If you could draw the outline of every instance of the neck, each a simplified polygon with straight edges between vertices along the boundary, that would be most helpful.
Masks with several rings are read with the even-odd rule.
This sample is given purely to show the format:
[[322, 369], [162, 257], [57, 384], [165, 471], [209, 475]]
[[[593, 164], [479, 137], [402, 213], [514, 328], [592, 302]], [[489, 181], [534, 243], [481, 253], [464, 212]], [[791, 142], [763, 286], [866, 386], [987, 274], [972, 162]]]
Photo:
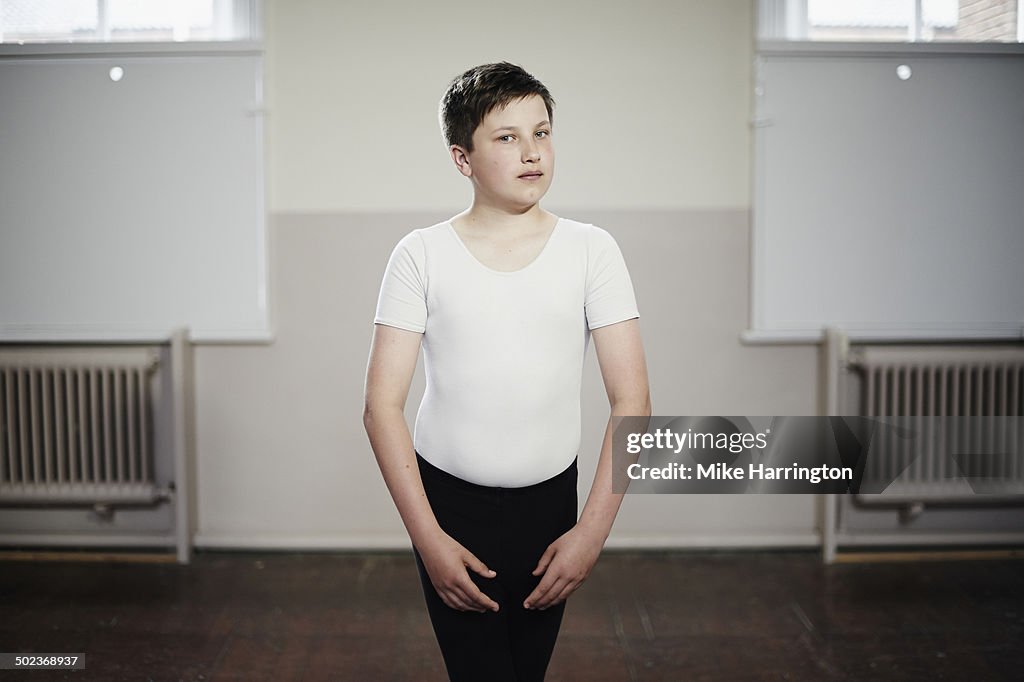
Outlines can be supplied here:
[[508, 235], [534, 231], [542, 224], [555, 221], [556, 217], [549, 212], [541, 208], [539, 204], [534, 204], [525, 211], [517, 213], [487, 205], [474, 200], [472, 206], [451, 220], [471, 230], [486, 230], [487, 233], [495, 236]]

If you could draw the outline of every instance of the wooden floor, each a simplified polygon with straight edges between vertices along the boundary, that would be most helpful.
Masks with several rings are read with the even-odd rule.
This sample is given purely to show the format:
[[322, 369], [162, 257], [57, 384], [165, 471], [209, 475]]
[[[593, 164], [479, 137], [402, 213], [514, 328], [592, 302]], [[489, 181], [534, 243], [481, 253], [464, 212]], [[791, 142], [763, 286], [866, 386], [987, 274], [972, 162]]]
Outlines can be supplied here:
[[[620, 553], [605, 551], [585, 585], [569, 600], [561, 635], [549, 668], [548, 681], [713, 680], [1018, 680], [1024, 668], [1024, 560], [999, 559], [842, 563], [825, 567], [814, 552]], [[360, 554], [200, 553], [189, 566], [156, 563], [0, 561], [0, 652], [85, 652], [86, 671], [0, 672], [0, 680], [269, 680], [442, 681], [447, 679], [425, 608], [411, 552]]]

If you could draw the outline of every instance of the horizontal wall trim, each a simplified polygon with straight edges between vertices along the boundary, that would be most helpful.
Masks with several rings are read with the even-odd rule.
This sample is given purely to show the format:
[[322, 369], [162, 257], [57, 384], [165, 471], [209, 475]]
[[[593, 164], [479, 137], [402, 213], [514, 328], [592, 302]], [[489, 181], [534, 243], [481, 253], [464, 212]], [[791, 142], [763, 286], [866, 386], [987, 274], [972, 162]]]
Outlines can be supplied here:
[[[350, 535], [308, 536], [241, 535], [233, 534], [202, 533], [195, 536], [194, 547], [202, 549], [361, 550], [411, 550], [412, 546], [407, 537], [395, 535], [360, 536]], [[632, 536], [610, 538], [604, 547], [610, 549], [632, 549], [636, 550], [726, 548], [782, 548], [797, 547], [804, 548], [820, 546], [820, 538], [816, 531], [778, 534], [694, 535]]]
[[[87, 343], [165, 343], [174, 331], [170, 328], [126, 327], [69, 324], [65, 325], [0, 325], [0, 343], [19, 343], [28, 344], [62, 342]], [[268, 329], [257, 328], [249, 329], [225, 330], [210, 329], [196, 334], [188, 329], [189, 339], [193, 344], [202, 345], [239, 344], [270, 345], [276, 340], [276, 328]]]
[[165, 535], [92, 534], [53, 534], [40, 531], [35, 533], [29, 532], [0, 534], [0, 546], [44, 546], [135, 547], [175, 547], [178, 538], [173, 532]]
[[[231, 534], [202, 533], [195, 536], [194, 545], [197, 549], [312, 550], [411, 550], [412, 546], [407, 537], [392, 534], [369, 536], [348, 535], [306, 536], [245, 535]], [[606, 549], [651, 550], [678, 549], [752, 549], [817, 548], [821, 546], [820, 534], [814, 530], [801, 532], [768, 534], [670, 535], [644, 536], [636, 535], [610, 538], [605, 545]], [[1024, 533], [951, 532], [945, 531], [904, 533], [882, 532], [868, 532], [852, 533], [848, 531], [837, 534], [839, 546], [914, 546], [943, 544], [960, 545], [1009, 544], [1024, 543]]]
[[[200, 533], [195, 536], [193, 543], [196, 549], [317, 550], [412, 550], [407, 536], [394, 534], [369, 536], [349, 535], [307, 536], [283, 535], [251, 535]], [[605, 548], [640, 550], [680, 549], [815, 548], [821, 545], [818, 532], [797, 532], [770, 534], [671, 535], [614, 537], [607, 541]], [[911, 546], [931, 544], [968, 545], [999, 544], [1024, 544], [1024, 533], [954, 533], [938, 531], [932, 533], [852, 532], [847, 531], [836, 534], [839, 546]], [[0, 534], [0, 545], [73, 546], [132, 546], [145, 547], [174, 546], [175, 536], [55, 535], [25, 534]]]
[[876, 56], [887, 57], [908, 56], [963, 56], [1024, 55], [1024, 44], [1013, 42], [998, 43], [994, 42], [879, 42], [772, 40], [760, 40], [757, 44], [757, 52], [762, 55], [783, 56]]
[[888, 531], [872, 532], [868, 531], [854, 532], [848, 530], [836, 532], [836, 541], [840, 548], [844, 546], [861, 546], [878, 545], [882, 546], [948, 545], [1024, 544], [1024, 532], [954, 532], [944, 531], [901, 533]]
[[412, 545], [406, 537], [392, 534], [388, 535], [361, 536], [357, 535], [302, 536], [294, 535], [265, 535], [257, 534], [249, 535], [206, 533], [199, 533], [194, 536], [193, 546], [198, 549], [226, 549], [243, 550], [247, 549], [314, 550], [388, 550], [411, 549]]
[[190, 41], [168, 42], [161, 41], [141, 42], [124, 42], [85, 41], [79, 42], [48, 43], [44, 42], [8, 42], [0, 43], [0, 58], [39, 57], [97, 57], [142, 55], [143, 56], [168, 56], [217, 55], [231, 56], [250, 55], [262, 55], [264, 51], [262, 41]]
[[[915, 333], [879, 330], [875, 331], [849, 330], [844, 332], [851, 341], [862, 343], [875, 342], [909, 341], [948, 342], [1003, 340], [1015, 341], [1024, 339], [1024, 327], [1002, 328], [993, 327], [987, 330], [979, 329], [955, 329], [922, 331]], [[819, 344], [824, 338], [824, 331], [792, 330], [765, 330], [749, 329], [741, 332], [740, 339], [744, 344], [752, 345], [769, 344]]]

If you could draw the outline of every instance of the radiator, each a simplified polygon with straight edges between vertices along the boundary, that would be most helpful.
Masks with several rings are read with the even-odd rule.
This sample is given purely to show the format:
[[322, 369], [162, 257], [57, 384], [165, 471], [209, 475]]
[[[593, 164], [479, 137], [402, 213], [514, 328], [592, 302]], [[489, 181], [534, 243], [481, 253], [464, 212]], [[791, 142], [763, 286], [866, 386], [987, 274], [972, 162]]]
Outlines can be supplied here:
[[[863, 480], [884, 494], [822, 495], [822, 558], [827, 565], [837, 560], [838, 549], [853, 547], [1018, 544], [1024, 541], [1019, 510], [1024, 500], [1021, 460], [1024, 437], [1021, 426], [1024, 409], [1024, 344], [859, 344], [852, 346], [844, 331], [831, 326], [825, 330], [822, 381], [825, 414], [869, 417], [872, 423], [910, 425], [904, 432], [928, 433], [922, 449], [917, 442], [909, 457], [887, 445], [877, 457], [869, 450]], [[930, 418], [959, 428], [934, 430], [913, 428]], [[951, 458], [949, 453], [969, 455]], [[965, 467], [971, 477], [965, 483]]]
[[[960, 347], [872, 346], [860, 347], [849, 354], [847, 367], [861, 373], [860, 415], [871, 417], [893, 417], [923, 434], [914, 445], [894, 437], [881, 447], [882, 460], [869, 463], [865, 478], [889, 483], [886, 493], [914, 496], [923, 499], [971, 497], [978, 492], [1013, 495], [1024, 492], [1024, 473], [1021, 466], [1022, 435], [1020, 427], [1024, 420], [1016, 419], [1024, 415], [1024, 348], [973, 346]], [[965, 482], [964, 474], [969, 475], [970, 485]]]
[[152, 451], [152, 403], [150, 374], [159, 366], [159, 353], [152, 348], [54, 349], [0, 349], [0, 504], [55, 504], [152, 503], [166, 496], [156, 487]]

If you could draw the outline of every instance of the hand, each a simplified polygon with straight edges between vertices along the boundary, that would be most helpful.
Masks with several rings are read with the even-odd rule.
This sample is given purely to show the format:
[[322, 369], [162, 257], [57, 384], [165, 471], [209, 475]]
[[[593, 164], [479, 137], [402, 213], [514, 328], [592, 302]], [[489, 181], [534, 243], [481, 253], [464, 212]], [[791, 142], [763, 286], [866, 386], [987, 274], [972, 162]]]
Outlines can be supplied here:
[[524, 603], [526, 609], [544, 609], [562, 602], [585, 581], [597, 559], [603, 546], [603, 539], [577, 525], [555, 540], [544, 552], [532, 574], [535, 575], [544, 574], [543, 578]]
[[418, 548], [421, 558], [433, 585], [444, 603], [455, 610], [482, 612], [486, 610], [499, 611], [499, 605], [479, 589], [469, 576], [467, 568], [487, 578], [493, 578], [497, 575], [461, 544], [442, 531], [440, 535], [425, 545], [422, 549]]

